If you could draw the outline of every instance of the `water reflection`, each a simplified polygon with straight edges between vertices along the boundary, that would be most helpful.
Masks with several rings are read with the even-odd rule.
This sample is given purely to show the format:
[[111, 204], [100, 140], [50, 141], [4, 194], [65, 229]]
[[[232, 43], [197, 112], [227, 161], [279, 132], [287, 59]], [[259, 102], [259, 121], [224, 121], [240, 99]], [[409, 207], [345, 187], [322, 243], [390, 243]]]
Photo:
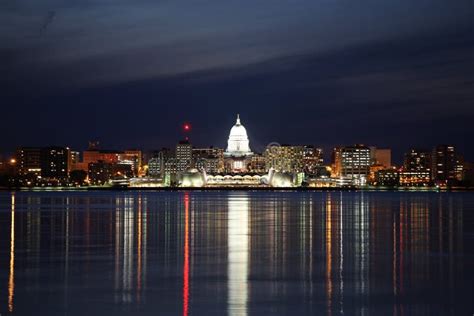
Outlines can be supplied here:
[[246, 194], [235, 196], [231, 196], [228, 201], [228, 291], [228, 314], [238, 316], [247, 315], [248, 283], [247, 285], [248, 271], [249, 241], [249, 202]]
[[14, 304], [15, 280], [15, 274], [14, 276], [15, 270], [15, 195], [13, 192], [11, 195], [11, 212], [10, 235], [10, 260], [9, 267], [8, 290], [8, 310], [10, 313], [13, 312]]
[[[474, 213], [474, 196], [470, 194], [427, 194], [338, 192], [319, 193], [273, 192], [101, 192], [51, 193], [17, 192], [0, 194], [0, 227], [11, 227], [0, 231], [0, 259], [0, 280], [6, 280], [0, 287], [0, 310], [22, 314], [41, 312], [46, 314], [83, 313], [142, 313], [229, 315], [286, 314], [386, 314], [437, 313], [452, 314], [472, 312], [473, 285], [469, 281], [474, 275], [472, 268], [466, 268], [473, 259]], [[50, 305], [53, 296], [57, 305]], [[38, 311], [31, 306], [41, 306]]]
[[189, 313], [189, 281], [190, 277], [189, 272], [189, 225], [189, 194], [185, 193], [184, 197], [185, 213], [185, 221], [184, 244], [184, 250], [183, 281], [183, 316], [187, 316]]
[[327, 314], [331, 314], [332, 310], [333, 290], [332, 261], [332, 235], [333, 231], [332, 226], [333, 219], [332, 218], [332, 211], [331, 198], [329, 197], [326, 203], [326, 222], [325, 220], [326, 227], [325, 231], [326, 239], [325, 237], [326, 243], [326, 277], [327, 299], [327, 305], [328, 307]]

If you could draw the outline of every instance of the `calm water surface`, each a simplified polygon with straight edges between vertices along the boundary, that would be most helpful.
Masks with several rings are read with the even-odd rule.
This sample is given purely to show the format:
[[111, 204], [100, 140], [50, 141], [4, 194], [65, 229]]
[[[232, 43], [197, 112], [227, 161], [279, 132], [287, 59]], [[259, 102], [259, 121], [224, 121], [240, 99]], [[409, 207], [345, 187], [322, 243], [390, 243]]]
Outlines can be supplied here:
[[320, 314], [341, 315], [431, 315], [440, 314], [473, 315], [474, 308], [474, 193], [324, 192], [128, 192], [0, 192], [0, 314], [35, 315], [118, 315], [129, 314], [152, 315], [306, 315]]

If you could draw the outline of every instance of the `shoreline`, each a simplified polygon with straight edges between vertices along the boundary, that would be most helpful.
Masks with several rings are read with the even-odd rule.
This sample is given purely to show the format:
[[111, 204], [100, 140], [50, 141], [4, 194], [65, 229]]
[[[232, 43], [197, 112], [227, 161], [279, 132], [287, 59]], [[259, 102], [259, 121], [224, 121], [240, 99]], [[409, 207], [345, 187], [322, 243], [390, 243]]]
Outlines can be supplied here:
[[375, 192], [474, 192], [474, 187], [453, 187], [447, 188], [425, 187], [341, 187], [339, 188], [335, 187], [331, 188], [325, 187], [321, 188], [305, 187], [185, 187], [120, 187], [115, 187], [17, 187], [13, 188], [5, 187], [0, 187], [0, 191], [17, 192], [23, 191], [42, 192], [88, 191], [172, 191], [256, 191], [275, 191], [316, 192], [352, 191]]

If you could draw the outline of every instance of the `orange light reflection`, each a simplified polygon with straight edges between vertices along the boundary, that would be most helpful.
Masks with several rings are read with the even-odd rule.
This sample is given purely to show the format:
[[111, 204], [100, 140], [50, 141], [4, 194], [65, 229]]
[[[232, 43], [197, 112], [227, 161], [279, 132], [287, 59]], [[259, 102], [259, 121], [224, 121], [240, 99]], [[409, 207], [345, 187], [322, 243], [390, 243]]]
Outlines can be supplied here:
[[15, 197], [14, 192], [11, 197], [11, 229], [10, 252], [10, 258], [9, 271], [8, 294], [8, 310], [11, 314], [13, 312], [14, 304], [14, 290], [15, 286], [14, 281], [14, 266], [15, 244]]
[[326, 208], [326, 259], [327, 257], [326, 266], [326, 273], [327, 271], [326, 280], [327, 286], [328, 308], [328, 315], [331, 315], [333, 287], [332, 280], [332, 238], [331, 234], [332, 228], [332, 220], [331, 215], [332, 209], [331, 202], [331, 198], [328, 196]]

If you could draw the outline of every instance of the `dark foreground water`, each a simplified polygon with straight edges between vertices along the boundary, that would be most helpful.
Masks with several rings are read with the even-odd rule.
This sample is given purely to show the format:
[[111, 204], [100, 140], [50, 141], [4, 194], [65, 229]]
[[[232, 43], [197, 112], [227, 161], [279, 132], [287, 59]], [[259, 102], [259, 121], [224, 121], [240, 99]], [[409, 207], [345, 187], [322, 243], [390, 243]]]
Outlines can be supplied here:
[[148, 192], [0, 192], [0, 314], [37, 315], [120, 315], [124, 314], [163, 315], [310, 315], [314, 314], [379, 315], [426, 315], [449, 314], [472, 315], [474, 311], [474, 193], [310, 192]]

